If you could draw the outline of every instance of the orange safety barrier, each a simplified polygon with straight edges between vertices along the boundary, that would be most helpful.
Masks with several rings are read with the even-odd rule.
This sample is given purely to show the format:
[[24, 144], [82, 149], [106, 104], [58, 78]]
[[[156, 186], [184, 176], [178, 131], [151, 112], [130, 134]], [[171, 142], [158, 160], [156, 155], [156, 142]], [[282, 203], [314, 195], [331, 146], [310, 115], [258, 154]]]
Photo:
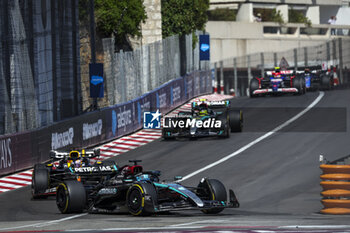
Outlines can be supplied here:
[[327, 164], [323, 164], [319, 166], [324, 173], [319, 177], [323, 180], [320, 183], [323, 189], [321, 193], [323, 197], [322, 201], [321, 201], [325, 208], [321, 210], [321, 213], [326, 214], [341, 215], [346, 214], [350, 214], [350, 165], [339, 165]]
[[324, 175], [325, 174], [340, 173], [350, 174], [350, 165], [333, 165], [327, 164], [323, 164], [319, 166], [322, 170]]
[[350, 214], [350, 208], [329, 208], [321, 210], [321, 213], [325, 214], [329, 214], [338, 215]]
[[326, 207], [324, 208], [350, 208], [350, 200], [346, 199], [326, 199], [322, 200], [322, 204]]
[[326, 174], [319, 176], [322, 178], [320, 179], [327, 180], [350, 180], [350, 174], [341, 174], [337, 173], [335, 174]]
[[321, 181], [321, 183], [320, 183], [324, 191], [332, 189], [341, 189], [350, 190], [350, 182], [342, 181]]

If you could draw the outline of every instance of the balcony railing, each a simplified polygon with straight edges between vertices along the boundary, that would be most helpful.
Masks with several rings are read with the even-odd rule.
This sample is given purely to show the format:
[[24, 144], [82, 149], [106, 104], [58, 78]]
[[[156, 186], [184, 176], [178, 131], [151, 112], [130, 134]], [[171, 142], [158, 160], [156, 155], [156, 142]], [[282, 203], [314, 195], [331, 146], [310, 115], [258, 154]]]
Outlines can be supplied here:
[[281, 24], [266, 22], [265, 23], [261, 23], [263, 27], [263, 32], [265, 37], [281, 36], [302, 37], [312, 36], [329, 37], [350, 37], [350, 25], [332, 25], [324, 24], [312, 25], [309, 27], [303, 24], [295, 24], [293, 23]]

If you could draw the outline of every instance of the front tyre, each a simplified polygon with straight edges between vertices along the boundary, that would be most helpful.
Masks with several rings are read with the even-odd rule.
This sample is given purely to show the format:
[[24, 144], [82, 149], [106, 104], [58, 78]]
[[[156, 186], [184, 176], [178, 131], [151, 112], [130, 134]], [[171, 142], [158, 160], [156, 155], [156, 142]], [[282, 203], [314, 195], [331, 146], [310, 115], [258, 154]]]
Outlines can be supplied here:
[[65, 181], [64, 183], [60, 183], [57, 188], [56, 197], [56, 202], [57, 206], [61, 213], [65, 214], [72, 213], [81, 213], [84, 209], [86, 206], [86, 192], [84, 187], [83, 184], [77, 181], [73, 180], [69, 181]]
[[[198, 186], [199, 194], [203, 199], [208, 200], [225, 201], [226, 203], [227, 199], [227, 194], [225, 186], [218, 180], [214, 179], [205, 179], [200, 182]], [[218, 207], [216, 208], [206, 209], [202, 210], [203, 213], [210, 214], [216, 214], [221, 212], [225, 209], [222, 207]]]
[[149, 215], [155, 212], [155, 208], [157, 204], [157, 193], [155, 188], [152, 184], [148, 183], [138, 183], [133, 185], [129, 188], [129, 189], [127, 193], [126, 200], [128, 209], [131, 214], [135, 216], [144, 215], [142, 216]]

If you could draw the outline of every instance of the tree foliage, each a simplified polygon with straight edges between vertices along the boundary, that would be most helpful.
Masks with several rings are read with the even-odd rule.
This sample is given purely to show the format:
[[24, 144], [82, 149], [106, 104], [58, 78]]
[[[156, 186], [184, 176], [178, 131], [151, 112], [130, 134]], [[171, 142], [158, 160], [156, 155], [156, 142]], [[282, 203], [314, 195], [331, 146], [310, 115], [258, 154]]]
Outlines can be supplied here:
[[285, 23], [283, 19], [283, 17], [280, 10], [272, 9], [254, 9], [254, 15], [257, 15], [259, 12], [261, 15], [262, 21], [265, 22], [275, 22], [280, 24], [284, 24]]
[[235, 10], [227, 8], [215, 8], [217, 9], [208, 11], [208, 20], [213, 21], [235, 21], [236, 19], [237, 10]]
[[289, 22], [292, 23], [302, 23], [309, 27], [312, 25], [311, 20], [303, 14], [304, 13], [299, 11], [292, 9], [288, 11], [289, 15]]
[[147, 17], [143, 3], [143, 0], [95, 0], [95, 15], [97, 30], [103, 35], [107, 37], [114, 35], [117, 43], [124, 43], [126, 35], [135, 36], [141, 36], [141, 23], [144, 23]]
[[273, 22], [280, 23], [278, 24], [283, 24], [285, 23], [283, 19], [283, 17], [280, 10], [273, 9], [272, 11], [271, 20]]
[[162, 8], [162, 32], [163, 38], [178, 34], [182, 35], [191, 33], [197, 30], [204, 30], [206, 22], [208, 21], [207, 11], [209, 8], [209, 0], [161, 0]]

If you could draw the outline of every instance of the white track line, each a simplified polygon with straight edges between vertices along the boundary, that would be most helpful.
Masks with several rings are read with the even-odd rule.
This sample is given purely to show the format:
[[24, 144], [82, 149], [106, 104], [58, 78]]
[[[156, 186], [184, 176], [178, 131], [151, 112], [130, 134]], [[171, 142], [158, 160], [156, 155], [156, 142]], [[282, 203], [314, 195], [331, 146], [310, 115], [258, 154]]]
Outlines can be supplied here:
[[320, 229], [324, 230], [335, 229], [345, 229], [350, 228], [350, 225], [307, 225], [301, 226], [296, 225], [294, 226], [281, 226], [277, 228], [282, 229], [299, 229], [297, 230], [304, 229]]
[[215, 162], [204, 167], [185, 176], [179, 181], [182, 181], [188, 179], [198, 174], [219, 164], [224, 162], [233, 157], [243, 152], [258, 143], [279, 131], [293, 122], [298, 119], [310, 110], [323, 98], [324, 94], [325, 93], [321, 91], [316, 99], [307, 107], [302, 111], [296, 115], [292, 118], [280, 125], [271, 131], [265, 134], [246, 145], [242, 147], [236, 151], [230, 154]]
[[50, 225], [59, 223], [64, 221], [69, 220], [80, 217], [87, 215], [89, 213], [82, 213], [84, 214], [80, 214], [64, 218], [56, 220], [52, 220], [52, 221], [38, 223], [32, 224], [21, 226], [5, 228], [0, 228], [0, 231], [9, 230], [19, 229], [22, 228], [37, 227], [41, 227]]

